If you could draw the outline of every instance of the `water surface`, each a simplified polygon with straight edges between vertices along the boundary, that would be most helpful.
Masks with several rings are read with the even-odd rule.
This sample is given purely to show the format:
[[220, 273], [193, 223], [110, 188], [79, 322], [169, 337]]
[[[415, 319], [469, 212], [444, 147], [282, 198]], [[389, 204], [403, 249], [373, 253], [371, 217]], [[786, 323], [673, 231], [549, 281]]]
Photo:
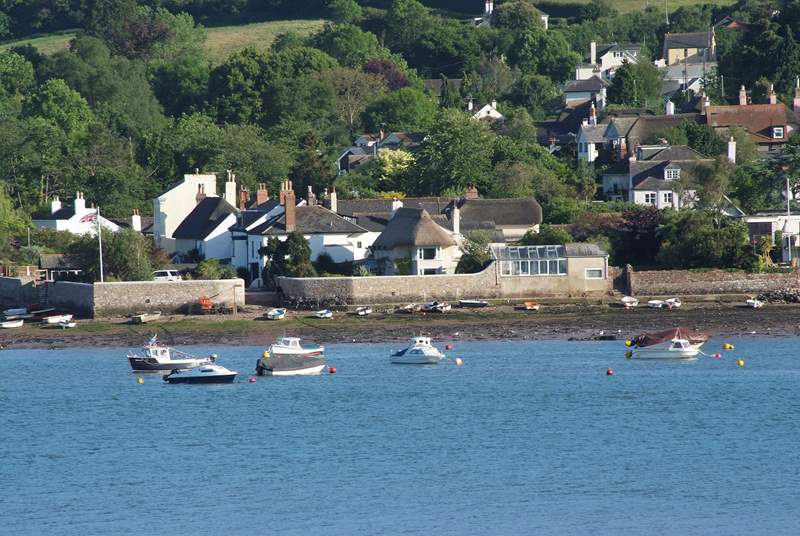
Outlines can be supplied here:
[[[167, 385], [152, 374], [139, 386], [120, 349], [10, 350], [0, 352], [3, 381], [0, 391], [0, 501], [1, 533], [87, 535], [126, 534], [607, 534], [796, 534], [800, 521], [800, 478], [797, 338], [732, 340], [737, 349], [718, 360], [706, 358], [690, 363], [625, 361], [621, 342], [458, 342], [451, 356], [465, 359], [461, 368], [450, 362], [429, 368], [388, 365], [388, 345], [338, 345], [329, 347], [328, 359], [339, 373], [307, 378], [267, 378], [221, 386]], [[193, 351], [219, 353], [221, 364], [250, 376], [261, 348], [202, 347]], [[712, 340], [707, 347], [716, 351], [723, 341]], [[738, 356], [747, 360], [744, 369], [735, 365]]]

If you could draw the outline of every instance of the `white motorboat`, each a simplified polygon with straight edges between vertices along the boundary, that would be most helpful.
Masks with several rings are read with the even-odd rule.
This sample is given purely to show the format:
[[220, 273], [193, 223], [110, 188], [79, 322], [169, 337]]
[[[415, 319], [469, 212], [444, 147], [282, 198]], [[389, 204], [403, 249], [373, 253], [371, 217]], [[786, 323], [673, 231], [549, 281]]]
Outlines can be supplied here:
[[430, 364], [436, 364], [446, 356], [433, 346], [429, 337], [418, 336], [411, 339], [411, 345], [404, 349], [390, 354], [390, 362], [394, 364], [419, 364], [423, 365]]
[[747, 299], [745, 303], [749, 307], [754, 309], [758, 309], [762, 308], [764, 304], [763, 303], [762, 301], [754, 298], [750, 299]]
[[280, 376], [309, 375], [319, 374], [325, 366], [324, 346], [314, 344], [302, 345], [300, 339], [296, 337], [281, 337], [266, 350], [257, 362], [256, 371], [258, 375]]
[[640, 301], [636, 298], [629, 296], [625, 296], [620, 300], [622, 304], [626, 309], [631, 308], [638, 306], [639, 302]]
[[28, 308], [11, 308], [2, 311], [3, 316], [7, 317], [14, 316], [20, 316], [28, 314]]
[[395, 311], [398, 313], [412, 314], [420, 310], [420, 306], [416, 304], [413, 303], [402, 306], [398, 307], [399, 308]]
[[142, 355], [131, 352], [126, 355], [133, 372], [170, 372], [174, 370], [186, 370], [214, 362], [217, 356], [213, 354], [206, 357], [199, 357], [184, 353], [159, 343], [155, 335], [142, 347]]
[[209, 362], [200, 366], [187, 370], [174, 370], [163, 378], [166, 382], [173, 384], [183, 383], [188, 384], [230, 383], [234, 381], [238, 373], [230, 370], [220, 365]]
[[451, 310], [451, 305], [443, 302], [434, 301], [423, 304], [422, 309], [425, 312], [432, 312], [443, 313]]
[[700, 353], [702, 345], [710, 338], [705, 333], [679, 328], [641, 335], [626, 343], [634, 348], [627, 356], [638, 359], [694, 359]]
[[333, 313], [331, 310], [327, 309], [322, 310], [317, 311], [313, 314], [318, 318], [323, 319], [329, 319], [333, 317]]
[[58, 324], [58, 326], [62, 329], [69, 329], [77, 327], [77, 323], [74, 321], [70, 321], [68, 322], [63, 322]]
[[678, 298], [670, 298], [666, 300], [664, 300], [666, 307], [670, 309], [674, 308], [678, 308], [682, 306], [682, 301]]
[[72, 321], [74, 315], [70, 314], [61, 314], [55, 315], [45, 317], [41, 320], [45, 324], [49, 324], [53, 325]]
[[280, 320], [285, 318], [287, 310], [284, 308], [271, 308], [266, 314], [267, 319], [272, 320]]
[[372, 308], [368, 306], [363, 306], [365, 307], [358, 307], [356, 310], [356, 314], [359, 316], [366, 316], [372, 313], [373, 309]]
[[488, 306], [489, 302], [485, 300], [459, 300], [459, 306], [463, 308], [480, 308]]
[[17, 319], [15, 320], [9, 320], [0, 322], [0, 329], [7, 329], [18, 328], [22, 327], [24, 323], [24, 319]]
[[661, 308], [665, 306], [666, 306], [666, 302], [662, 300], [649, 300], [647, 303], [648, 307], [653, 308]]

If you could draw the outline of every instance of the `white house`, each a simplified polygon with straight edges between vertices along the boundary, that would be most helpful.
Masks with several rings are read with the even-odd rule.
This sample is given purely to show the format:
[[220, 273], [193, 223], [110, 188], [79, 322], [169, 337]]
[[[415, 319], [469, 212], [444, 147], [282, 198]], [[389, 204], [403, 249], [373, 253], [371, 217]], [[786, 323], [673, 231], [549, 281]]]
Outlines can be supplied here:
[[607, 81], [597, 76], [593, 76], [584, 80], [575, 80], [569, 81], [565, 84], [564, 89], [565, 105], [568, 107], [574, 107], [591, 100], [595, 103], [598, 110], [604, 110], [606, 103], [606, 89], [609, 85]]
[[780, 212], [763, 212], [744, 217], [744, 221], [747, 223], [750, 240], [755, 245], [761, 237], [767, 237], [774, 242], [777, 232], [781, 232], [781, 244], [774, 245], [781, 248], [781, 257], [783, 262], [790, 262], [797, 259], [800, 254], [800, 214], [788, 214]]
[[[51, 201], [51, 211], [49, 215], [35, 218], [31, 221], [36, 228], [47, 228], [59, 231], [67, 231], [77, 235], [96, 234], [98, 223], [98, 210], [93, 207], [86, 207], [84, 196], [82, 192], [77, 192], [72, 207], [63, 207], [58, 196], [54, 196]], [[100, 215], [100, 225], [104, 228], [113, 232], [119, 232], [120, 226]]]
[[196, 207], [199, 199], [217, 196], [217, 179], [215, 174], [186, 174], [181, 182], [153, 200], [153, 234], [157, 246], [172, 254], [175, 250], [175, 240], [172, 234], [184, 220]]
[[497, 101], [493, 100], [476, 110], [475, 107], [474, 101], [471, 96], [468, 99], [467, 110], [475, 120], [481, 120], [490, 122], [501, 121], [505, 119], [504, 115], [497, 110]]
[[174, 241], [174, 252], [181, 255], [186, 255], [195, 250], [202, 258], [213, 258], [229, 262], [234, 256], [233, 245], [230, 230], [237, 222], [237, 208], [221, 197], [206, 197], [198, 200], [194, 208], [171, 234]]
[[579, 130], [576, 141], [578, 147], [577, 160], [583, 160], [589, 163], [593, 163], [599, 157], [607, 142], [606, 131], [609, 124], [597, 124], [596, 110], [592, 103], [589, 119], [584, 121]]
[[590, 43], [590, 51], [588, 63], [579, 64], [576, 70], [576, 80], [585, 80], [596, 76], [606, 78], [613, 78], [615, 71], [625, 63], [635, 64], [639, 62], [641, 48], [639, 45], [628, 43], [599, 44], [594, 41]]

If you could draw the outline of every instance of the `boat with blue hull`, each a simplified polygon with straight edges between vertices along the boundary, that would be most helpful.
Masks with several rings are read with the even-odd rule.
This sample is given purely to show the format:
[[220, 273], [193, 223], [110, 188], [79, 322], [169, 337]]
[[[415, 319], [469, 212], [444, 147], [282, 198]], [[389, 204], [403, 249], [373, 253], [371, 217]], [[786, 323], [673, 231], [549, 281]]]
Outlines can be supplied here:
[[238, 373], [230, 370], [220, 365], [209, 363], [207, 364], [193, 368], [187, 371], [181, 370], [175, 370], [163, 378], [165, 382], [172, 384], [203, 384], [226, 383], [232, 383], [235, 379]]

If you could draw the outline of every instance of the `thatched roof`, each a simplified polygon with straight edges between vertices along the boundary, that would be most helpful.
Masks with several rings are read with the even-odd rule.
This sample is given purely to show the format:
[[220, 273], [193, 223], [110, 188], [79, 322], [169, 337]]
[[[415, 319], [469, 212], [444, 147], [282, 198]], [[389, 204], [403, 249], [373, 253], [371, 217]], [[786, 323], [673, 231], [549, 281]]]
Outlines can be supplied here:
[[407, 246], [422, 247], [428, 246], [445, 247], [457, 246], [456, 242], [448, 231], [435, 223], [427, 211], [423, 209], [407, 208], [399, 208], [384, 230], [373, 245], [374, 249], [390, 250], [399, 247]]

